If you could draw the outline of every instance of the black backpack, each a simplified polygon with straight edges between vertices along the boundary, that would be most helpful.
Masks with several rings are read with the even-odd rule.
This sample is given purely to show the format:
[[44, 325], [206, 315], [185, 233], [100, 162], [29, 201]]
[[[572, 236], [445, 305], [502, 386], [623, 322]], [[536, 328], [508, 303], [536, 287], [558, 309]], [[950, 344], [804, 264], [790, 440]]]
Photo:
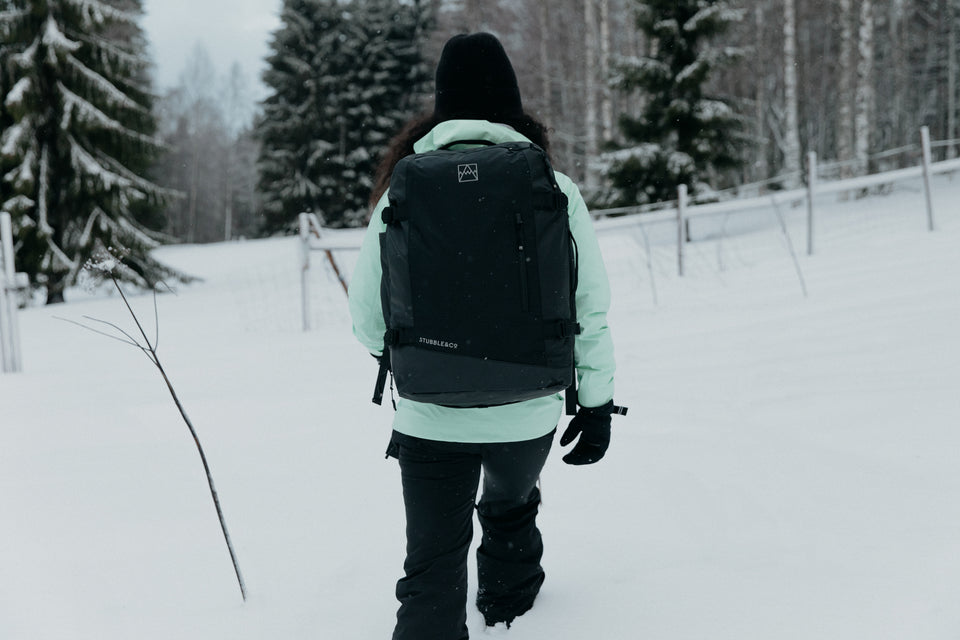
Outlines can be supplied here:
[[[388, 367], [392, 371], [400, 397], [452, 407], [492, 406], [536, 398], [574, 387], [574, 340], [579, 331], [575, 307], [577, 275], [576, 248], [569, 227], [566, 196], [561, 191], [544, 150], [529, 142], [494, 143], [471, 140], [453, 142], [438, 150], [404, 157], [396, 166], [390, 182], [389, 204], [381, 214], [387, 229], [380, 236], [382, 273], [381, 298], [386, 328], [385, 349], [373, 402], [380, 403]], [[483, 146], [452, 151], [449, 146], [475, 143]]]

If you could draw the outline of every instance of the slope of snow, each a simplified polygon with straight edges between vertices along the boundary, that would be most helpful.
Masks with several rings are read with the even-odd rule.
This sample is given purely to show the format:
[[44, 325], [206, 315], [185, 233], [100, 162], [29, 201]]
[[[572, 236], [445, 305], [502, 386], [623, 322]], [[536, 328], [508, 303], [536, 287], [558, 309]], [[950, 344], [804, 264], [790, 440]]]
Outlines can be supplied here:
[[[506, 635], [516, 640], [753, 639], [956, 639], [960, 633], [960, 398], [960, 181], [943, 177], [935, 182], [939, 230], [926, 233], [922, 195], [916, 184], [898, 185], [890, 195], [821, 204], [816, 256], [798, 258], [810, 297], [804, 297], [785, 237], [773, 225], [688, 245], [687, 276], [677, 277], [672, 245], [640, 230], [600, 235], [616, 301], [611, 316], [619, 364], [617, 400], [632, 410], [616, 423], [608, 458], [588, 468], [567, 467], [553, 454], [543, 474], [546, 584], [536, 604]], [[250, 596], [242, 603], [196, 450], [155, 368], [135, 349], [57, 319], [99, 318], [135, 332], [117, 296], [76, 296], [70, 305], [25, 310], [20, 316], [25, 372], [0, 378], [0, 636], [5, 640], [84, 640], [388, 638], [396, 606], [392, 588], [402, 569], [404, 527], [397, 464], [384, 458], [391, 411], [370, 404], [375, 364], [352, 339], [343, 291], [321, 267], [311, 277], [313, 332], [301, 333], [297, 242], [287, 238], [229, 244], [162, 248], [157, 255], [204, 281], [159, 298], [159, 354], [204, 444]], [[785, 212], [796, 251], [802, 251], [803, 207]], [[137, 295], [133, 305], [153, 336], [152, 298]], [[471, 635], [482, 638], [482, 620], [470, 609]]]

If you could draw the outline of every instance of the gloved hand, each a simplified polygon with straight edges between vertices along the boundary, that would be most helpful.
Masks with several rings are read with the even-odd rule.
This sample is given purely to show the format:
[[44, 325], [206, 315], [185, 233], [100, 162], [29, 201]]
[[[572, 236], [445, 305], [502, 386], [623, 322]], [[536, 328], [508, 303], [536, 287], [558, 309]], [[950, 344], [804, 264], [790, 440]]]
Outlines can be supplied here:
[[562, 458], [565, 463], [575, 465], [582, 465], [595, 463], [603, 457], [609, 445], [611, 428], [611, 416], [614, 411], [614, 405], [612, 400], [596, 408], [580, 407], [561, 437], [559, 445], [564, 446], [569, 444], [579, 435], [579, 440], [572, 450]]

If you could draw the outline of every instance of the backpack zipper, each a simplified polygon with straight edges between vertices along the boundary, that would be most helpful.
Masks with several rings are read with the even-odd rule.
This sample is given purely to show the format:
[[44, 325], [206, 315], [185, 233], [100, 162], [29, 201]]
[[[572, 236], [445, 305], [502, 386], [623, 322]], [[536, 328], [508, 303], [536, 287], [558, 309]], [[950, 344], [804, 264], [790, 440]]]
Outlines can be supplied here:
[[524, 246], [524, 223], [520, 211], [516, 212], [516, 227], [518, 243], [518, 249], [520, 273], [521, 310], [525, 312], [529, 311], [526, 252]]

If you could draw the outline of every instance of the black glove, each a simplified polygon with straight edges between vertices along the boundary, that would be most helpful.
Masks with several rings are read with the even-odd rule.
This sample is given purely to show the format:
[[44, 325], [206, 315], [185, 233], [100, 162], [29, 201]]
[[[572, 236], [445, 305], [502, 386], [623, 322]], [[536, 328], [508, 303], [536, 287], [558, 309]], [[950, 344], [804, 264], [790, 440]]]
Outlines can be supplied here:
[[581, 407], [577, 412], [562, 435], [560, 441], [561, 447], [569, 444], [580, 434], [579, 440], [572, 450], [562, 458], [565, 463], [575, 465], [582, 465], [595, 463], [603, 457], [609, 445], [611, 429], [611, 416], [615, 408], [612, 400], [596, 408]]

